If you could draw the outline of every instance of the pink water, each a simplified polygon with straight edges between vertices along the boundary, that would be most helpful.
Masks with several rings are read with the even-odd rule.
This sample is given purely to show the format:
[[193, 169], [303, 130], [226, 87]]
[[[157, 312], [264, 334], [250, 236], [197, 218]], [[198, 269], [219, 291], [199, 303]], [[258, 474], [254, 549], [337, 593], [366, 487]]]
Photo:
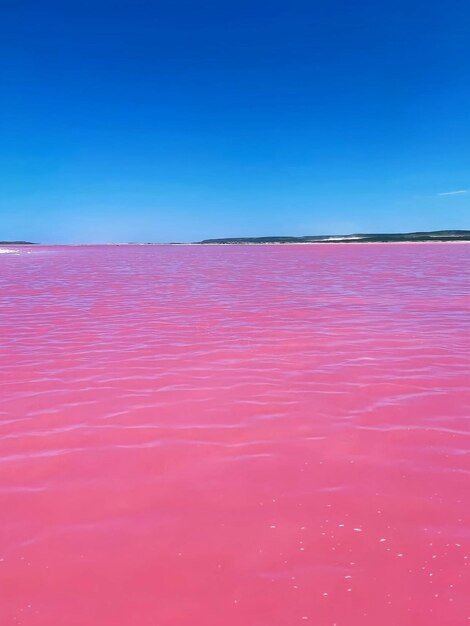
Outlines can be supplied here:
[[468, 562], [470, 553], [469, 500], [470, 244], [348, 245], [161, 247], [35, 247], [0, 256], [2, 406], [0, 413], [0, 623], [45, 626], [454, 626], [470, 623]]

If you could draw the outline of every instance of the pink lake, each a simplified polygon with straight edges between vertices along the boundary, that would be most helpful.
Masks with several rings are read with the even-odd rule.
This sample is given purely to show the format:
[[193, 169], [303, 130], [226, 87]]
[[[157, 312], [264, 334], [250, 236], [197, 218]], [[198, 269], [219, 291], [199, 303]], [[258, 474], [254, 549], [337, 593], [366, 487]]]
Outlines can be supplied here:
[[0, 623], [39, 626], [455, 626], [470, 624], [469, 571], [470, 244], [344, 244], [277, 246], [154, 246], [26, 247], [0, 257], [0, 377]]

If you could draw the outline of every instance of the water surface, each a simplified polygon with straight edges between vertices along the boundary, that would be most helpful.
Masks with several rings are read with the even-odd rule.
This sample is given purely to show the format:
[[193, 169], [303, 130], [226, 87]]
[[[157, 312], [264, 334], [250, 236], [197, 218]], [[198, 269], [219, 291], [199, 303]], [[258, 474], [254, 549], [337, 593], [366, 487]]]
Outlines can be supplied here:
[[2, 405], [0, 412], [0, 623], [36, 626], [270, 626], [454, 626], [468, 624], [469, 490], [470, 244], [333, 244], [288, 246], [30, 247], [0, 255]]

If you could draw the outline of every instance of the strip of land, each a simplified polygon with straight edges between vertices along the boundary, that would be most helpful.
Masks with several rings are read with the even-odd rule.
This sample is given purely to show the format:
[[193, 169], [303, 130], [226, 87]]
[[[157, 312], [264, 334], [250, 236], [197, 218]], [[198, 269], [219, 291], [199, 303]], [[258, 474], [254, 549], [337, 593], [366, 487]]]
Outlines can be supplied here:
[[238, 238], [226, 238], [206, 239], [195, 243], [202, 244], [280, 244], [305, 243], [362, 243], [385, 242], [418, 242], [441, 241], [470, 241], [470, 230], [441, 230], [439, 231], [400, 233], [385, 233], [363, 234], [363, 233], [343, 235], [318, 235], [297, 237], [293, 236], [240, 237]]
[[[192, 245], [257, 244], [291, 244], [314, 243], [360, 243], [415, 242], [451, 242], [470, 241], [470, 230], [440, 230], [438, 231], [421, 231], [406, 233], [362, 233], [342, 235], [281, 236], [247, 237], [235, 237], [207, 239], [193, 243]], [[32, 242], [19, 240], [21, 241], [0, 241], [0, 245], [37, 245]], [[169, 245], [164, 243], [147, 242], [146, 244], [124, 243], [108, 245]], [[173, 246], [182, 242], [172, 242]]]
[[0, 241], [0, 245], [35, 245], [33, 242], [23, 241]]

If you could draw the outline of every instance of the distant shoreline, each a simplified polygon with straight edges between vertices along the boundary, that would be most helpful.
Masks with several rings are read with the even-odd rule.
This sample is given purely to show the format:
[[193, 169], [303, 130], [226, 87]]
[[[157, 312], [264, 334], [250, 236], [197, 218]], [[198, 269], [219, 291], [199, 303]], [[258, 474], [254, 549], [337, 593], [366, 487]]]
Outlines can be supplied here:
[[[256, 243], [237, 243], [233, 242], [221, 243], [195, 243], [177, 244], [180, 245], [203, 246], [269, 246], [267, 245], [286, 246], [327, 245], [329, 246], [342, 245], [346, 242], [338, 241], [331, 242], [323, 241], [311, 242], [278, 242]], [[470, 238], [468, 239], [435, 240], [415, 241], [353, 241], [347, 242], [349, 245], [360, 245], [405, 244], [436, 244], [449, 243], [466, 244], [470, 243]], [[146, 244], [149, 245], [177, 245], [175, 244]], [[117, 245], [128, 245], [126, 244], [114, 244]]]
[[410, 242], [437, 242], [470, 241], [470, 230], [449, 230], [427, 231], [419, 231], [403, 233], [358, 233], [339, 235], [288, 236], [241, 237], [239, 237], [205, 239], [199, 242], [202, 245], [221, 244], [219, 245], [240, 244], [290, 244], [325, 243], [329, 244], [338, 243], [346, 244], [357, 243], [387, 243]]
[[37, 243], [26, 241], [0, 241], [0, 246], [17, 247], [24, 247], [41, 245], [46, 246], [158, 246], [166, 245], [179, 246], [192, 246], [275, 245], [310, 245], [359, 244], [422, 243], [470, 243], [470, 230], [441, 230], [439, 231], [420, 231], [405, 233], [364, 233], [341, 235], [286, 236], [244, 237], [215, 238], [194, 242], [117, 242], [88, 244], [84, 243], [57, 244]]

